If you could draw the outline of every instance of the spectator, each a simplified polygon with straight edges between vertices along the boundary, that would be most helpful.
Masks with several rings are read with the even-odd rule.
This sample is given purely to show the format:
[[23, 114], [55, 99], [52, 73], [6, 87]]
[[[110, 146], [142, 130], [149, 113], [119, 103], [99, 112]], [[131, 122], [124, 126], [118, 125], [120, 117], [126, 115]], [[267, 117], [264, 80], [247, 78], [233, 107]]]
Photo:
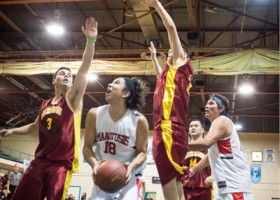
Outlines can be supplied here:
[[7, 184], [7, 189], [8, 195], [7, 199], [10, 200], [11, 200], [18, 185], [21, 179], [22, 175], [23, 174], [19, 172], [19, 168], [18, 164], [15, 164], [14, 167], [13, 171], [9, 174]]

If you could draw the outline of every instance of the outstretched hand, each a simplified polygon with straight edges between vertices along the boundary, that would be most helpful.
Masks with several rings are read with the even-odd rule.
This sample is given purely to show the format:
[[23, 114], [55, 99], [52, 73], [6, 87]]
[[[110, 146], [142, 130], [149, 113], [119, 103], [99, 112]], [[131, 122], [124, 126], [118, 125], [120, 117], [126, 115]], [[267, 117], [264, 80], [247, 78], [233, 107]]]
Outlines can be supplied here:
[[98, 22], [95, 20], [96, 19], [91, 17], [87, 19], [86, 20], [85, 26], [82, 26], [82, 31], [86, 37], [86, 38], [95, 39], [96, 39], [96, 38], [98, 34]]
[[157, 51], [155, 47], [154, 46], [153, 42], [150, 42], [150, 45], [149, 50], [151, 54], [151, 57], [156, 56]]
[[2, 137], [6, 137], [12, 134], [13, 133], [12, 130], [7, 129], [3, 129], [1, 130], [0, 131], [0, 140], [1, 140], [4, 138]]

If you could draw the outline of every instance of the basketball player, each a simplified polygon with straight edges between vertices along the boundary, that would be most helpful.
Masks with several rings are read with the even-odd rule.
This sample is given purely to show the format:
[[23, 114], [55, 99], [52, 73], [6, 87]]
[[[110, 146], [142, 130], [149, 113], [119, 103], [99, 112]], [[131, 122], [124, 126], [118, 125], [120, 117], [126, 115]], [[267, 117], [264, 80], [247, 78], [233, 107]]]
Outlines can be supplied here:
[[199, 150], [208, 149], [208, 154], [196, 165], [189, 169], [191, 176], [210, 164], [214, 179], [217, 183], [218, 189], [217, 199], [228, 200], [233, 200], [237, 199], [250, 200], [254, 199], [250, 189], [250, 176], [241, 149], [241, 144], [236, 130], [231, 120], [227, 117], [229, 112], [229, 103], [227, 98], [221, 95], [215, 94], [210, 97], [205, 107], [205, 117], [209, 119], [212, 123], [209, 131], [205, 138], [190, 142], [189, 145], [190, 150]]
[[13, 196], [13, 200], [41, 200], [46, 197], [50, 200], [64, 200], [66, 196], [69, 186], [72, 172], [77, 172], [79, 163], [80, 123], [83, 96], [87, 85], [87, 75], [94, 53], [97, 34], [97, 23], [93, 17], [86, 20], [85, 27], [82, 27], [82, 33], [86, 36], [87, 41], [81, 66], [78, 71], [74, 84], [72, 74], [69, 68], [63, 67], [57, 70], [53, 77], [53, 82], [55, 90], [55, 96], [52, 98], [43, 102], [40, 108], [38, 116], [34, 122], [22, 127], [5, 130], [0, 130], [0, 137], [14, 134], [23, 134], [39, 133], [39, 144], [35, 153], [35, 158], [25, 172]]
[[[189, 171], [187, 169], [182, 179], [183, 186], [185, 198], [187, 200], [211, 200], [211, 185], [205, 184], [205, 180], [209, 180], [208, 176], [211, 176], [211, 171], [209, 166], [201, 170], [192, 177], [190, 179], [189, 175]], [[204, 127], [204, 122], [203, 120], [198, 118], [193, 118], [190, 123], [189, 130], [190, 141], [195, 141], [199, 139], [204, 137], [205, 130]], [[207, 150], [204, 150], [200, 151], [189, 151], [186, 156], [185, 161], [185, 165], [190, 168], [194, 166], [196, 164], [207, 154]]]
[[169, 42], [171, 48], [168, 53], [167, 63], [165, 67], [162, 69], [156, 59], [156, 51], [152, 42], [150, 47], [151, 55], [157, 77], [157, 83], [154, 94], [153, 108], [154, 110], [154, 127], [153, 150], [153, 155], [159, 175], [165, 200], [183, 200], [184, 198], [183, 188], [181, 178], [186, 168], [182, 166], [182, 164], [188, 149], [188, 124], [187, 115], [188, 117], [189, 90], [191, 86], [191, 78], [193, 74], [193, 70], [187, 53], [183, 49], [174, 22], [158, 0], [142, 0], [142, 2], [151, 7], [155, 8], [162, 20], [168, 34]]
[[[105, 99], [109, 104], [95, 108], [93, 108], [88, 112], [86, 120], [86, 132], [83, 153], [86, 160], [93, 170], [93, 181], [95, 177], [100, 161], [105, 160], [118, 160], [127, 164], [127, 176], [126, 186], [117, 192], [115, 193], [107, 193], [103, 191], [97, 186], [93, 187], [91, 199], [94, 200], [115, 199], [130, 200], [134, 200], [138, 199], [139, 194], [137, 186], [137, 175], [141, 175], [146, 158], [147, 145], [149, 128], [147, 120], [138, 110], [145, 104], [144, 96], [146, 89], [145, 85], [139, 80], [135, 78], [125, 78], [121, 77], [116, 79], [108, 85]], [[92, 150], [94, 146], [94, 151]]]

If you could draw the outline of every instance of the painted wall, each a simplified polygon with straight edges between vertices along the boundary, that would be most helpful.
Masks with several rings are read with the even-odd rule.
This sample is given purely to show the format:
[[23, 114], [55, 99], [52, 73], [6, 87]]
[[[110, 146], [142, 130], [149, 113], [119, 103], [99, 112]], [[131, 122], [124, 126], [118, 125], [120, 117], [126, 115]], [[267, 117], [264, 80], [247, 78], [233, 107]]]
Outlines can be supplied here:
[[[256, 200], [271, 200], [273, 196], [280, 198], [280, 172], [279, 149], [279, 134], [261, 134], [241, 133], [240, 138], [243, 146], [246, 152], [245, 154], [247, 162], [249, 169], [251, 164], [260, 164], [262, 173], [260, 183], [252, 183], [251, 186]], [[9, 137], [4, 139], [1, 144], [6, 146], [10, 146], [11, 148], [23, 151], [27, 153], [34, 154], [36, 148], [38, 143], [38, 136], [17, 136], [13, 135]], [[82, 151], [81, 154], [80, 173], [74, 174], [71, 183], [72, 186], [81, 186], [81, 193], [86, 192], [90, 196], [93, 183], [91, 177], [91, 169], [88, 164], [83, 161]], [[152, 184], [152, 177], [157, 177], [157, 171], [155, 165], [151, 164], [148, 164], [144, 173], [146, 186], [146, 191], [152, 192], [156, 192], [157, 200], [164, 200], [160, 184]], [[275, 149], [275, 161], [271, 163], [266, 162], [265, 149]], [[262, 152], [263, 158], [262, 162], [252, 162], [252, 151]], [[81, 142], [81, 148], [83, 145], [83, 135], [82, 137]], [[151, 138], [148, 142], [151, 143]], [[1, 162], [5, 162], [2, 159]]]

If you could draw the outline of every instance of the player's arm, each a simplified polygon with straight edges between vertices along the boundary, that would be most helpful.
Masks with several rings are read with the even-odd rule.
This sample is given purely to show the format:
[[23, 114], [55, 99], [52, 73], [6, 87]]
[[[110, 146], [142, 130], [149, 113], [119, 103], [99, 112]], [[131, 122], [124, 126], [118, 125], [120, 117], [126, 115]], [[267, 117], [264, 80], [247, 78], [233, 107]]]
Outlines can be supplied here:
[[136, 169], [142, 165], [146, 159], [147, 155], [147, 146], [148, 142], [149, 126], [147, 120], [145, 116], [141, 115], [138, 121], [136, 133], [136, 155], [135, 157], [128, 166], [127, 169], [127, 177]]
[[148, 6], [153, 7], [154, 7], [160, 16], [163, 22], [163, 23], [167, 30], [169, 41], [170, 46], [171, 46], [172, 55], [173, 57], [171, 59], [173, 65], [181, 65], [183, 61], [184, 61], [186, 56], [181, 44], [180, 39], [178, 35], [176, 27], [174, 22], [159, 0], [142, 0], [142, 2], [146, 2]]
[[213, 177], [211, 175], [207, 177], [206, 177], [204, 181], [204, 184], [207, 186], [212, 186], [214, 181]]
[[4, 129], [0, 130], [0, 139], [2, 140], [3, 137], [6, 137], [13, 134], [24, 135], [35, 133], [39, 132], [38, 131], [38, 117], [37, 117], [34, 122], [21, 127], [9, 129]]
[[81, 103], [87, 84], [87, 76], [93, 57], [95, 49], [95, 41], [98, 33], [97, 29], [98, 25], [94, 18], [88, 18], [85, 23], [85, 27], [82, 27], [82, 31], [86, 37], [87, 39], [85, 50], [83, 54], [82, 63], [78, 71], [73, 84], [68, 93], [68, 99], [74, 110], [78, 109], [81, 105]]
[[208, 154], [206, 154], [198, 163], [189, 169], [190, 173], [190, 177], [192, 177], [195, 173], [208, 166], [209, 166]]
[[84, 157], [87, 162], [91, 167], [93, 169], [93, 173], [94, 175], [96, 174], [96, 170], [98, 166], [98, 162], [92, 149], [93, 146], [95, 141], [96, 133], [96, 108], [91, 108], [93, 109], [90, 109], [86, 117], [85, 128], [85, 136], [84, 140], [83, 153]]
[[219, 140], [227, 137], [229, 132], [230, 133], [231, 133], [228, 127], [231, 126], [229, 120], [228, 120], [225, 118], [216, 118], [212, 123], [209, 131], [205, 138], [204, 138], [194, 141], [189, 142], [189, 150], [196, 151], [207, 149], [217, 142]]
[[151, 59], [156, 73], [156, 77], [159, 78], [162, 71], [162, 69], [156, 56], [157, 52], [156, 48], [154, 46], [153, 42], [150, 42], [150, 46], [149, 48], [151, 55]]

